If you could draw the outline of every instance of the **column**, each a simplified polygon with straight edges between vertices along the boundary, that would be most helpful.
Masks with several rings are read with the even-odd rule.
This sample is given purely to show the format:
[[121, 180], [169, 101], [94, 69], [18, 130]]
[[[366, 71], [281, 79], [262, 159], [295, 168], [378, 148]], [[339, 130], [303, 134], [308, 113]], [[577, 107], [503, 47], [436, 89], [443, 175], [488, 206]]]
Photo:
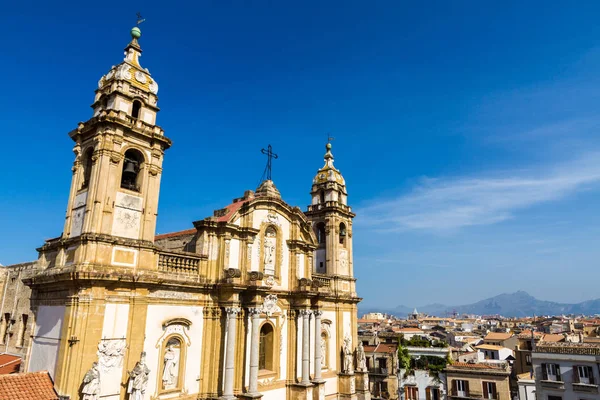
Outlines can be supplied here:
[[234, 376], [235, 354], [236, 329], [237, 317], [238, 313], [241, 311], [240, 308], [233, 307], [229, 307], [225, 309], [227, 316], [227, 338], [225, 360], [224, 392], [220, 399], [227, 400], [235, 400], [234, 391]]
[[259, 349], [260, 345], [259, 330], [259, 322], [260, 308], [250, 308], [249, 312], [251, 316], [251, 342], [250, 365], [249, 388], [249, 394], [258, 394], [258, 382], [259, 360]]
[[322, 368], [321, 364], [322, 352], [321, 354], [322, 348], [321, 325], [321, 321], [322, 311], [318, 310], [313, 311], [315, 318], [315, 340], [314, 363], [314, 381], [321, 381], [321, 372]]
[[310, 338], [309, 325], [310, 321], [311, 311], [309, 310], [300, 310], [303, 319], [302, 340], [302, 384], [310, 384], [310, 376], [309, 372], [310, 360], [309, 348], [310, 342], [309, 343]]

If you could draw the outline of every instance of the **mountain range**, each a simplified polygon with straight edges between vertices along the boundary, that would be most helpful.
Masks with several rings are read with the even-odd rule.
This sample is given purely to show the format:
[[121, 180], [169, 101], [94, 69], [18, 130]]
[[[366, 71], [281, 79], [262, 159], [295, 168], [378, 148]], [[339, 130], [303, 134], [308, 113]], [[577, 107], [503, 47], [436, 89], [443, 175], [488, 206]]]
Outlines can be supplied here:
[[[523, 317], [536, 315], [539, 316], [546, 315], [579, 314], [591, 315], [600, 313], [600, 299], [590, 300], [575, 304], [561, 303], [549, 301], [539, 300], [524, 291], [519, 291], [512, 293], [505, 293], [470, 304], [465, 305], [451, 306], [438, 303], [417, 307], [417, 312], [442, 317], [450, 315], [454, 312], [461, 314], [492, 315], [501, 315], [505, 317]], [[372, 312], [382, 312], [401, 317], [403, 317], [413, 312], [414, 307], [409, 307], [400, 305], [392, 309], [376, 309], [372, 307], [361, 309], [361, 313]]]

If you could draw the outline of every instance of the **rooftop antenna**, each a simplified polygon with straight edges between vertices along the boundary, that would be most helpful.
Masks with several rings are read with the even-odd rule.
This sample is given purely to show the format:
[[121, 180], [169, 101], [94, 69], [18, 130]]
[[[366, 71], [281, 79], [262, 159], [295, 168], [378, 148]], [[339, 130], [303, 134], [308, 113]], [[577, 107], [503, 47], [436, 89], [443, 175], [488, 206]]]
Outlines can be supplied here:
[[278, 157], [279, 156], [272, 151], [272, 146], [269, 144], [266, 150], [265, 149], [261, 149], [261, 153], [267, 155], [267, 164], [264, 171], [261, 180], [262, 183], [265, 180], [272, 180], [272, 159], [277, 159]]
[[141, 23], [145, 22], [145, 18], [142, 18], [142, 16], [140, 12], [137, 12], [136, 17], [137, 15], [137, 20], [136, 24], [138, 27]]

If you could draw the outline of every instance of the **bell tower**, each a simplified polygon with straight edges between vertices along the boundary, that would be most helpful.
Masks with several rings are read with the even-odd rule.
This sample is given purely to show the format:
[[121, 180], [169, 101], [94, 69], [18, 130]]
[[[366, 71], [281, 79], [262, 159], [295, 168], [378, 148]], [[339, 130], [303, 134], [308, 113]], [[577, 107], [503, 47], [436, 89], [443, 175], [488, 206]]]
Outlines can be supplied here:
[[[141, 36], [141, 30], [136, 26], [131, 31], [131, 42], [126, 46], [124, 60], [99, 79], [94, 102], [92, 118], [79, 124], [69, 135], [75, 142], [75, 159], [71, 187], [62, 239], [67, 240], [83, 237], [82, 246], [88, 244], [91, 237], [102, 240], [112, 236], [139, 243], [135, 247], [143, 253], [143, 243], [151, 244], [154, 240], [161, 173], [164, 151], [172, 145], [161, 128], [156, 125], [158, 85], [147, 69], [142, 67], [139, 62], [142, 52], [138, 40]], [[103, 243], [95, 243], [93, 252], [68, 250], [64, 261], [76, 263], [111, 264], [138, 266], [145, 259], [144, 255], [124, 247], [116, 251]]]
[[312, 201], [306, 214], [312, 224], [319, 246], [315, 253], [314, 273], [351, 278], [353, 277], [352, 237], [352, 220], [355, 215], [347, 203], [347, 194], [345, 181], [339, 170], [334, 167], [334, 158], [331, 152], [331, 142], [326, 144], [326, 153], [324, 157], [325, 165], [317, 173], [313, 181], [311, 193]]

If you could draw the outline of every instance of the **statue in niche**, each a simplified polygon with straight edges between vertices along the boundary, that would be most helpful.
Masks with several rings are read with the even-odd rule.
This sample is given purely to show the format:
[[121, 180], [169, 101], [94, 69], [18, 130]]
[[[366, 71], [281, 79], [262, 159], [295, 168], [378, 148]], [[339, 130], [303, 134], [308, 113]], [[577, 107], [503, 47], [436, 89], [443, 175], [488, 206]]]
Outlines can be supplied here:
[[130, 393], [129, 400], [143, 400], [144, 398], [150, 370], [147, 366], [145, 361], [146, 353], [142, 351], [140, 361], [137, 362], [133, 370], [129, 372], [129, 380], [127, 393]]
[[180, 344], [179, 340], [175, 338], [171, 338], [167, 344], [166, 349], [164, 356], [164, 367], [162, 376], [163, 386], [164, 389], [171, 389], [177, 386], [178, 371]]
[[366, 364], [366, 357], [362, 343], [363, 342], [359, 342], [357, 348], [357, 370], [363, 372], [367, 371]]
[[343, 352], [344, 360], [343, 367], [343, 372], [349, 374], [353, 373], [353, 353], [351, 347], [351, 340], [348, 336], [344, 340]]
[[264, 273], [267, 275], [274, 275], [275, 271], [275, 264], [276, 242], [276, 230], [272, 227], [268, 227], [265, 232], [264, 245], [264, 260], [263, 258], [264, 266]]
[[326, 350], [327, 352], [326, 346], [327, 334], [323, 332], [321, 335], [321, 368], [325, 368], [327, 366], [326, 363]]
[[83, 400], [98, 400], [100, 392], [100, 373], [98, 363], [94, 362], [84, 377], [83, 382], [82, 395], [83, 393]]

